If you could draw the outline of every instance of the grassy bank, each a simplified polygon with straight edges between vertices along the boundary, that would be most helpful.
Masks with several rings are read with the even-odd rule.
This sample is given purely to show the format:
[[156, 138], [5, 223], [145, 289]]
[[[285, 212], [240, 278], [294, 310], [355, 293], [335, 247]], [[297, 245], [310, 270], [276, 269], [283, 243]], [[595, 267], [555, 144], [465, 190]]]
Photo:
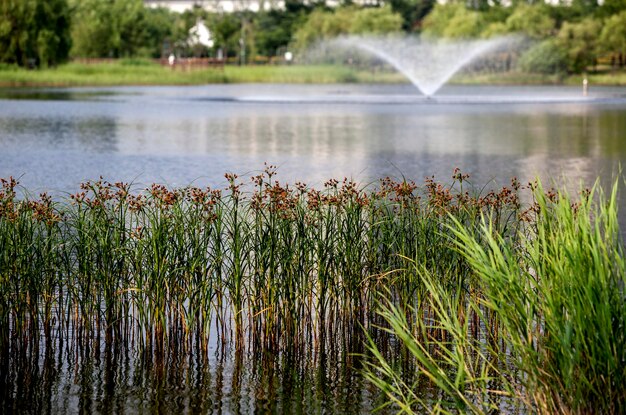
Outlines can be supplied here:
[[[39, 70], [31, 70], [6, 66], [0, 67], [0, 87], [40, 87], [90, 86], [139, 85], [192, 85], [217, 83], [404, 83], [409, 81], [399, 73], [387, 70], [368, 71], [346, 66], [331, 65], [253, 66], [226, 66], [222, 69], [216, 68], [186, 70], [174, 70], [147, 61], [121, 60], [119, 62], [91, 64], [71, 63], [54, 68]], [[542, 75], [511, 72], [492, 74], [459, 74], [450, 83], [469, 84], [522, 85], [562, 84], [581, 85], [582, 76]], [[588, 78], [591, 85], [626, 85], [626, 71], [608, 72], [589, 73]]]
[[0, 68], [0, 86], [10, 87], [31, 86], [101, 86], [124, 85], [191, 85], [215, 83], [347, 83], [360, 82], [364, 83], [395, 82], [402, 82], [404, 78], [394, 73], [360, 71], [349, 67], [326, 65], [310, 66], [225, 66], [221, 68], [214, 68], [183, 70], [175, 70], [152, 63], [127, 61], [92, 64], [71, 63], [54, 68], [39, 70], [29, 70], [13, 67]]
[[[581, 86], [584, 76], [580, 74], [571, 75], [557, 74], [550, 75], [515, 72], [507, 72], [509, 73], [479, 74], [459, 74], [453, 78], [452, 83], [463, 84], [512, 85], [564, 85]], [[626, 71], [608, 71], [603, 71], [588, 73], [586, 76], [590, 86], [596, 85], [611, 86], [622, 86], [626, 85]]]

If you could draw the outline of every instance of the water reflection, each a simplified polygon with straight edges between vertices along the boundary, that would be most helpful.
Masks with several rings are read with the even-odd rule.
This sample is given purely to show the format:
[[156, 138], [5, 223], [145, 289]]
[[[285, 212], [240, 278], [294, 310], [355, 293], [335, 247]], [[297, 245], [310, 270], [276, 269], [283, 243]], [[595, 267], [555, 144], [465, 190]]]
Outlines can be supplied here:
[[[22, 183], [31, 188], [73, 192], [84, 179], [104, 175], [114, 180], [159, 181], [181, 186], [200, 179], [201, 184], [221, 185], [224, 171], [244, 173], [260, 169], [265, 161], [279, 165], [282, 178], [319, 183], [332, 176], [349, 176], [366, 183], [385, 175], [404, 175], [418, 180], [432, 174], [445, 179], [456, 165], [472, 174], [475, 182], [481, 185], [493, 179], [506, 183], [512, 175], [528, 181], [538, 174], [546, 178], [558, 177], [564, 173], [575, 180], [593, 180], [597, 175], [609, 177], [618, 163], [626, 158], [626, 103], [583, 102], [539, 103], [423, 103], [412, 105], [386, 103], [359, 105], [338, 102], [314, 103], [245, 102], [202, 100], [198, 97], [249, 95], [256, 90], [258, 94], [320, 95], [349, 97], [353, 94], [407, 96], [415, 92], [404, 86], [283, 87], [279, 86], [215, 86], [188, 88], [127, 88], [87, 90], [83, 93], [108, 94], [108, 100], [60, 101], [0, 100], [0, 144], [4, 150], [0, 157], [0, 176], [23, 175]], [[573, 91], [561, 88], [466, 88], [448, 92], [488, 96], [507, 95], [562, 96]], [[609, 89], [596, 92], [602, 96], [624, 95], [623, 89]]]
[[100, 153], [107, 152], [117, 152], [117, 123], [114, 118], [95, 115], [91, 117], [75, 117], [70, 116], [54, 117], [44, 117], [33, 114], [33, 117], [0, 118], [1, 144], [10, 150], [21, 150], [26, 155], [28, 151], [39, 151], [43, 149], [56, 151], [65, 150], [75, 150]]
[[4, 413], [230, 413], [327, 413], [350, 414], [368, 413], [383, 401], [380, 394], [360, 376], [360, 358], [357, 353], [364, 353], [361, 346], [315, 355], [284, 352], [280, 354], [268, 353], [247, 354], [222, 350], [208, 355], [197, 350], [179, 354], [170, 351], [165, 355], [152, 355], [136, 351], [121, 342], [84, 343], [75, 341], [41, 344], [22, 338], [12, 338], [10, 347], [3, 348], [0, 363], [0, 411]]

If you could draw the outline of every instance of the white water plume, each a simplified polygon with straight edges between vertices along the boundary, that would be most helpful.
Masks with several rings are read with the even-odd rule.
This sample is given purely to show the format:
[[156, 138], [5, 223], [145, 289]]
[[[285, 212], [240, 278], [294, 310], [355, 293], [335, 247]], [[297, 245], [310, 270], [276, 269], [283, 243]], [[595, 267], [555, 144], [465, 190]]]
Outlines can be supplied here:
[[438, 90], [459, 70], [481, 56], [500, 49], [518, 40], [512, 37], [502, 37], [485, 40], [460, 40], [426, 39], [413, 36], [400, 37], [396, 36], [385, 37], [361, 36], [349, 36], [337, 38], [330, 43], [343, 48], [356, 48], [369, 53], [387, 62], [403, 74], [426, 96], [431, 96]]

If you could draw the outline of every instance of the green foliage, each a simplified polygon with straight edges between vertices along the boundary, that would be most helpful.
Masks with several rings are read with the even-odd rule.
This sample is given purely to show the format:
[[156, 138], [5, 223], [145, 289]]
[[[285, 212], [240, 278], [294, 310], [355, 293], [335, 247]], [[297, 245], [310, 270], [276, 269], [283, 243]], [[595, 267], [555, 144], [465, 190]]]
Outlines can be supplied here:
[[597, 12], [598, 15], [602, 17], [609, 17], [615, 14], [621, 13], [622, 11], [626, 11], [626, 0], [604, 0], [601, 5]]
[[138, 23], [142, 25], [140, 38], [141, 42], [137, 49], [137, 55], [145, 57], [150, 57], [157, 58], [161, 56], [162, 50], [166, 44], [175, 41], [174, 33], [174, 29], [176, 21], [176, 16], [168, 10], [163, 8], [145, 8], [143, 12], [143, 19]]
[[432, 10], [436, 3], [436, 0], [390, 0], [388, 4], [389, 4], [394, 12], [400, 14], [403, 18], [402, 29], [409, 32], [419, 29], [424, 18]]
[[626, 301], [623, 295], [623, 288], [626, 281], [626, 264], [620, 240], [617, 213], [617, 181], [607, 199], [602, 192], [586, 194], [575, 204], [566, 193], [546, 195], [539, 186], [536, 196], [538, 215], [534, 234], [520, 247], [503, 244], [486, 226], [483, 235], [489, 246], [484, 247], [465, 231], [459, 228], [459, 247], [483, 280], [487, 289], [485, 306], [497, 314], [506, 333], [516, 367], [526, 375], [522, 378], [530, 399], [544, 413], [570, 412], [575, 413], [624, 413], [626, 376], [623, 363], [626, 358], [626, 336], [623, 328], [626, 323]]
[[[393, 361], [383, 355], [375, 341], [370, 341], [369, 348], [373, 357], [366, 375], [404, 413], [493, 413], [504, 405], [526, 413], [552, 414], [556, 413], [617, 414], [625, 411], [626, 373], [623, 363], [626, 358], [626, 300], [623, 293], [626, 280], [626, 260], [619, 231], [617, 208], [617, 180], [607, 198], [599, 188], [583, 192], [576, 203], [564, 192], [544, 192], [540, 184], [534, 187], [534, 204], [523, 216], [532, 212], [531, 224], [519, 238], [509, 238], [494, 226], [493, 217], [486, 216], [479, 232], [455, 220], [453, 242], [470, 267], [476, 278], [469, 289], [456, 288], [443, 283], [440, 275], [436, 275], [415, 263], [413, 267], [423, 282], [425, 295], [416, 306], [402, 308], [387, 298], [381, 302], [380, 314], [386, 323], [380, 327], [399, 341], [416, 365], [417, 382], [406, 382], [407, 377]], [[418, 390], [424, 387], [419, 377], [428, 379], [445, 396], [426, 401]]]
[[172, 34], [174, 20], [172, 14], [163, 8], [154, 10], [145, 8], [142, 0], [84, 0], [76, 2], [72, 30], [72, 36], [73, 42], [72, 55], [78, 57], [128, 57], [132, 56], [159, 57], [164, 40]]
[[600, 46], [605, 52], [622, 53], [626, 53], [626, 10], [618, 14], [614, 15], [607, 19], [602, 29], [600, 36]]
[[[494, 7], [494, 12], [490, 13], [469, 9], [462, 4], [458, 3], [447, 3], [445, 4], [437, 4], [433, 10], [424, 21], [424, 28], [423, 33], [428, 36], [436, 37], [457, 38], [473, 38], [481, 36], [488, 37], [494, 34], [505, 33], [495, 26], [494, 19], [497, 19], [499, 9]], [[488, 35], [483, 34], [487, 31]]]
[[469, 10], [463, 7], [458, 9], [454, 16], [452, 17], [444, 31], [442, 36], [449, 38], [470, 38], [477, 37], [483, 29], [484, 22], [482, 14], [480, 12]]
[[561, 73], [567, 70], [567, 51], [562, 48], [553, 38], [539, 43], [533, 46], [529, 49], [520, 57], [519, 66], [523, 71], [534, 73], [548, 74]]
[[254, 40], [259, 53], [264, 56], [274, 56], [282, 48], [286, 48], [290, 42], [296, 29], [306, 21], [307, 14], [310, 8], [299, 2], [290, 1], [286, 3], [286, 10], [275, 10], [259, 12], [254, 19]]
[[223, 50], [225, 56], [234, 56], [240, 47], [239, 42], [242, 30], [242, 19], [235, 15], [231, 14], [221, 14], [212, 16], [210, 27], [215, 38], [215, 47]]
[[457, 13], [463, 14], [465, 10], [464, 4], [456, 3], [444, 3], [446, 4], [437, 3], [431, 12], [426, 17], [423, 22], [423, 34], [428, 36], [439, 37], [443, 37], [445, 32], [451, 21]]
[[399, 32], [401, 28], [402, 21], [401, 16], [396, 13], [394, 13], [390, 7], [383, 7], [381, 8], [364, 8], [354, 13], [353, 20], [349, 30], [350, 33], [359, 34], [381, 34]]
[[288, 21], [282, 13], [277, 11], [272, 11], [268, 12], [262, 12], [258, 14], [255, 23], [255, 42], [261, 55], [268, 56], [272, 56], [276, 55], [278, 49], [287, 45], [291, 39], [292, 29], [294, 25], [295, 21]]
[[531, 5], [522, 3], [516, 7], [514, 12], [507, 18], [506, 23], [507, 27], [510, 32], [520, 33], [535, 39], [541, 38], [545, 38], [553, 33], [555, 28], [555, 23], [554, 19], [550, 17], [549, 8], [543, 4]]
[[22, 66], [39, 66], [43, 67], [55, 65], [67, 59], [71, 42], [69, 34], [70, 25], [69, 8], [66, 0], [0, 0], [0, 62], [15, 63]]
[[556, 45], [566, 52], [568, 71], [576, 73], [584, 72], [587, 67], [595, 64], [597, 57], [597, 42], [602, 26], [601, 22], [592, 18], [587, 18], [578, 23], [565, 22], [559, 31], [556, 38]]
[[309, 16], [308, 20], [294, 33], [293, 44], [296, 49], [303, 50], [319, 41], [336, 37], [343, 34], [392, 33], [400, 31], [402, 24], [402, 17], [393, 11], [390, 7], [370, 8], [343, 7], [330, 12], [319, 9], [314, 10]]
[[509, 32], [507, 26], [504, 22], [495, 22], [486, 26], [481, 33], [481, 37], [488, 38], [498, 36], [505, 35]]

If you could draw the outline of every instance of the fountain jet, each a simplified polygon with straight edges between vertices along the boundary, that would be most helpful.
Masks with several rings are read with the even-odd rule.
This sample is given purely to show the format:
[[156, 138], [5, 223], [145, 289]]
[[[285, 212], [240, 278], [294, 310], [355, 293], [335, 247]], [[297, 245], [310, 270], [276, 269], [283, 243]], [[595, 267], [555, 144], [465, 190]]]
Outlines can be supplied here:
[[350, 36], [338, 38], [333, 43], [343, 48], [356, 48], [369, 53], [387, 62], [407, 77], [422, 93], [428, 97], [434, 94], [457, 72], [466, 65], [482, 55], [499, 49], [512, 41], [512, 37], [503, 37], [486, 40], [465, 40], [461, 41], [426, 39], [418, 37], [373, 37]]

